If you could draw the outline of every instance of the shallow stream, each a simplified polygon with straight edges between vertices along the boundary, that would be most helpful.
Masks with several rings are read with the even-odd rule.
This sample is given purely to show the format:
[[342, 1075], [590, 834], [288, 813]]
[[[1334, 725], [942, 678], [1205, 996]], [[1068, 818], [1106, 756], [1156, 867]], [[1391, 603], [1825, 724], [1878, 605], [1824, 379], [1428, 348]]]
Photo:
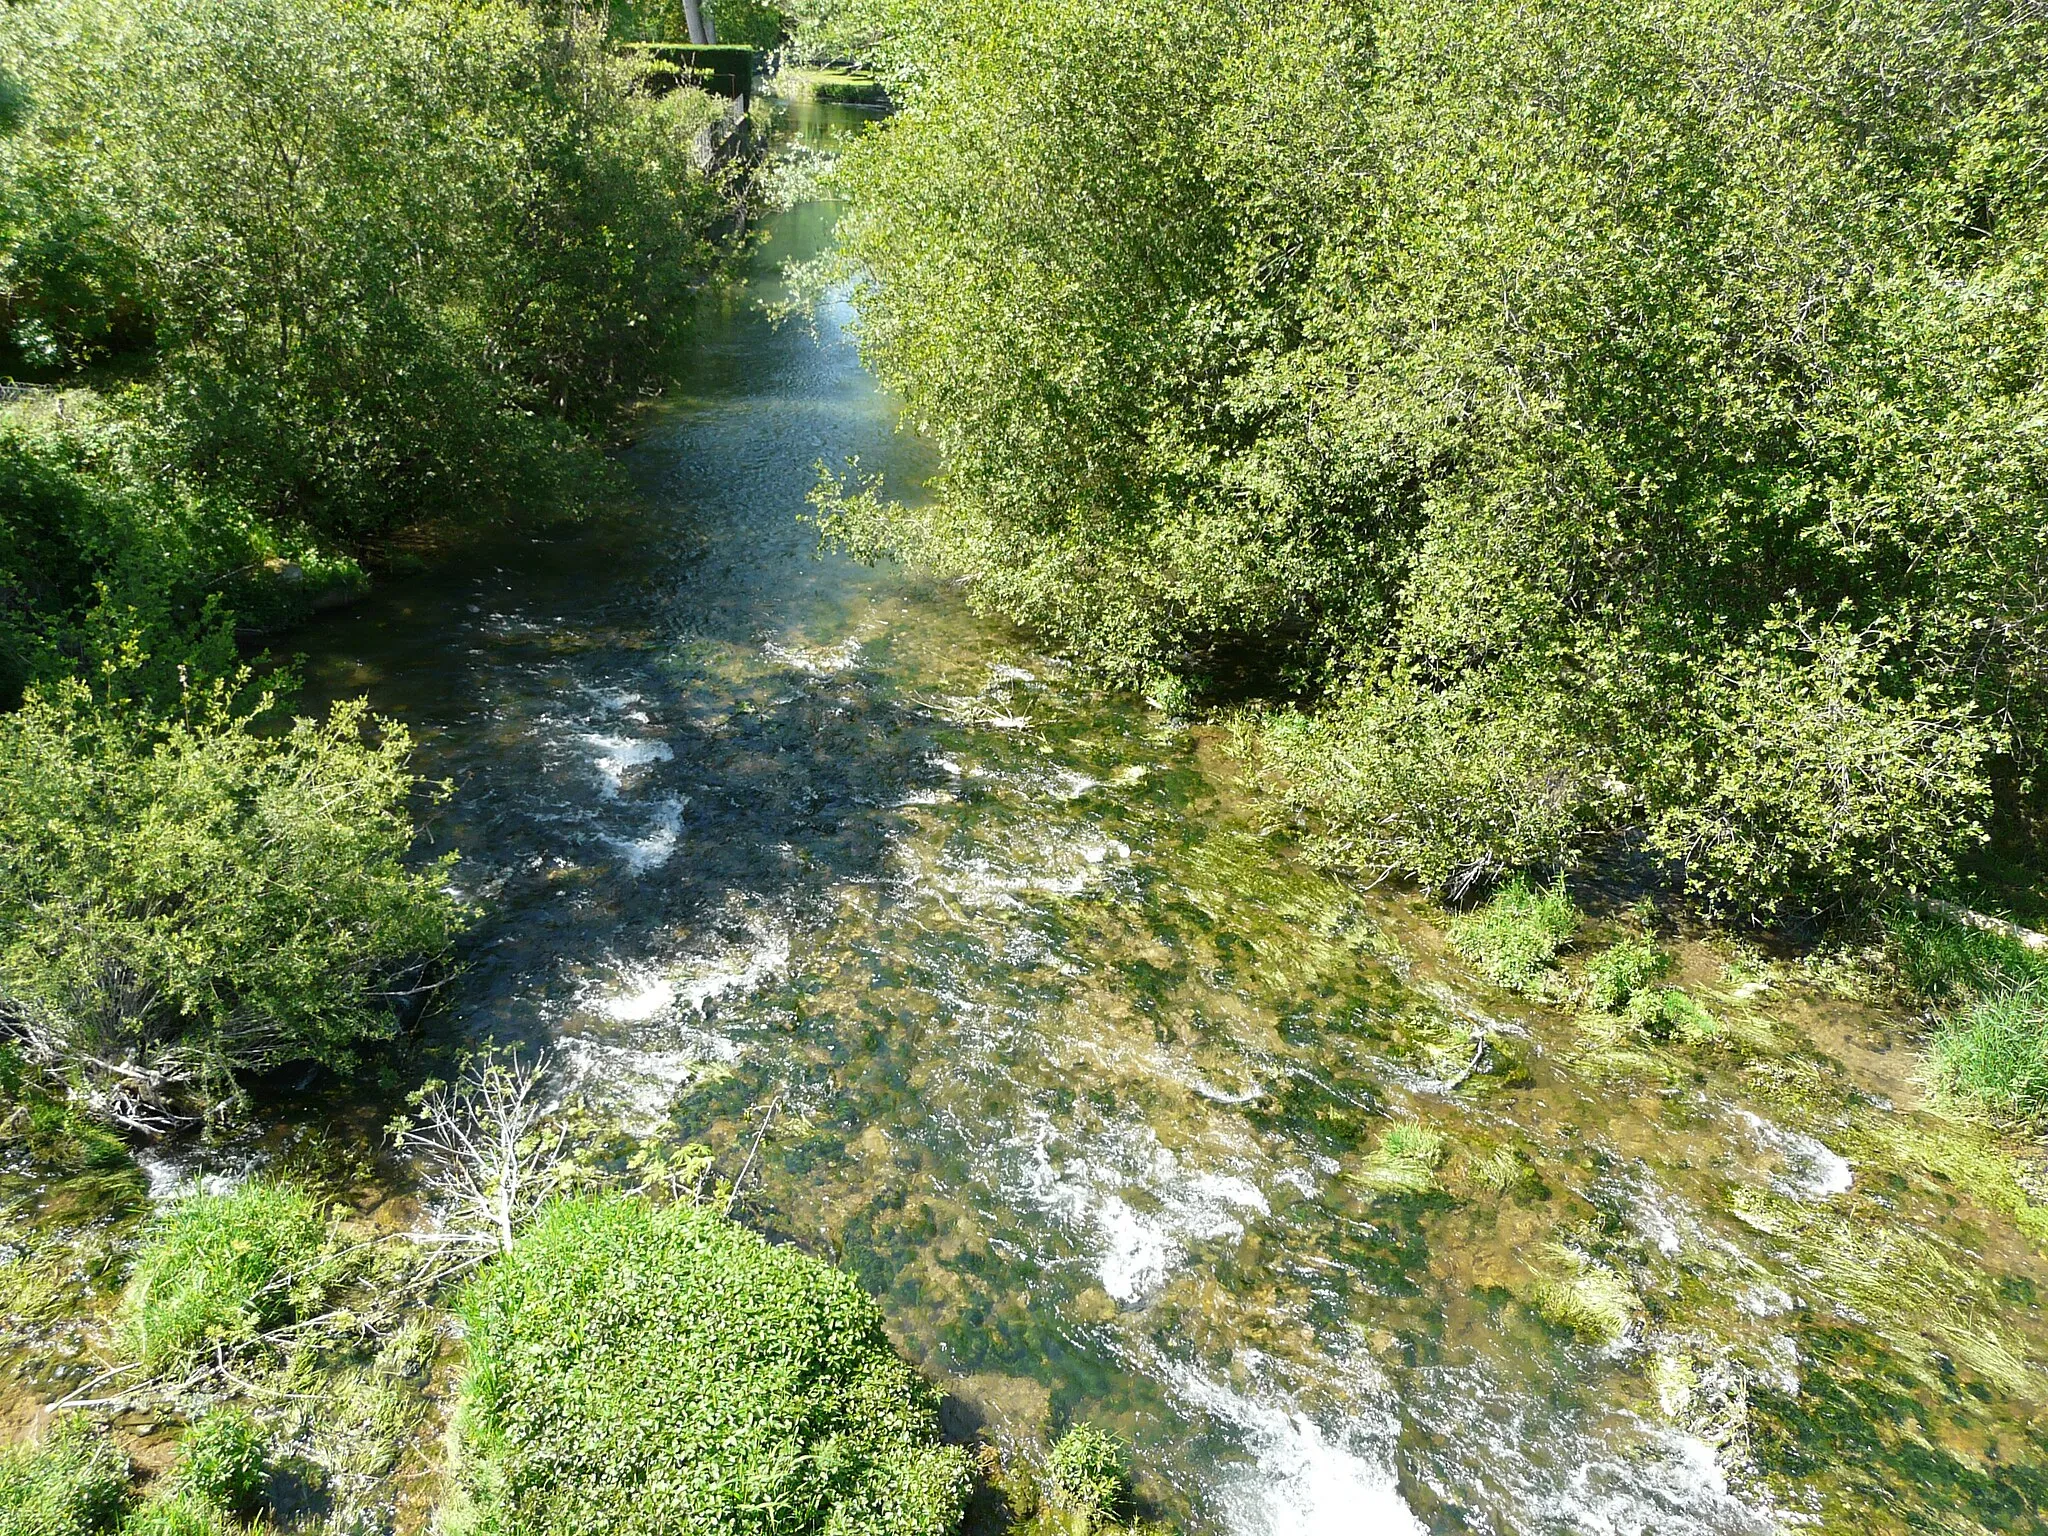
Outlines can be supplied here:
[[[1907, 1052], [1882, 1014], [1709, 943], [1681, 944], [1681, 979], [1723, 1027], [1711, 1051], [1599, 1038], [1572, 1014], [1488, 987], [1444, 940], [1442, 913], [1399, 892], [1365, 892], [1306, 867], [1270, 829], [1215, 735], [1088, 684], [932, 582], [819, 552], [804, 502], [821, 459], [915, 484], [923, 466], [828, 305], [815, 330], [767, 321], [780, 263], [823, 247], [834, 211], [816, 203], [776, 217], [748, 282], [711, 302], [696, 362], [628, 458], [645, 497], [566, 533], [509, 533], [294, 635], [317, 697], [362, 692], [417, 732], [424, 771], [456, 786], [433, 831], [483, 912], [452, 1009], [469, 1034], [555, 1045], [561, 1075], [636, 1120], [710, 1142], [731, 1178], [774, 1096], [787, 1090], [740, 1196], [745, 1220], [844, 1263], [880, 1301], [903, 1347], [948, 1390], [953, 1428], [1025, 1448], [1083, 1417], [1129, 1436], [1151, 1510], [1195, 1533], [1265, 1536], [2035, 1529], [2048, 1483], [2040, 1249], [2014, 1226], [2031, 1197], [1995, 1149], [1959, 1152], [1911, 1102]], [[1433, 1175], [1390, 1176], [1382, 1136], [1406, 1120], [1445, 1135]], [[1565, 1326], [1559, 1298], [1590, 1290], [1625, 1320], [1619, 1336]], [[810, 107], [790, 127], [823, 145], [859, 117]]]

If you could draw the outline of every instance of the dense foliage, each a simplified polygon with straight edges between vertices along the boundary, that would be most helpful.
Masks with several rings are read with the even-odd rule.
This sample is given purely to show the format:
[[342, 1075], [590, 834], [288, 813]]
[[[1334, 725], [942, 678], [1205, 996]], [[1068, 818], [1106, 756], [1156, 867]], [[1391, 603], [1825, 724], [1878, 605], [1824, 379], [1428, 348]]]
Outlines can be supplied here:
[[774, 1246], [707, 1209], [617, 1197], [559, 1203], [470, 1287], [463, 1305], [470, 1359], [457, 1420], [460, 1484], [467, 1501], [450, 1528], [528, 1535], [821, 1532], [842, 1536], [939, 1536], [958, 1527], [969, 1481], [965, 1453], [936, 1443], [936, 1395], [893, 1353], [874, 1306], [849, 1277], [790, 1248]]
[[259, 1511], [264, 1497], [268, 1467], [267, 1450], [259, 1427], [247, 1409], [223, 1406], [194, 1421], [180, 1441], [172, 1481], [185, 1502], [234, 1518], [249, 1519]]
[[1736, 6], [1333, 0], [1217, 6], [1181, 0], [954, 0], [935, 6], [864, 0], [849, 15], [896, 65], [907, 107], [845, 166], [865, 353], [942, 454], [938, 497], [916, 509], [849, 495], [833, 508], [840, 534], [970, 577], [976, 600], [1161, 697], [1263, 699], [1266, 764], [1347, 864], [1451, 887], [1568, 859], [1595, 834], [1629, 830], [1683, 867], [1699, 897], [1736, 909], [1824, 905], [1935, 880], [2039, 763], [2048, 695], [2048, 384], [2047, 13], [2023, 0], [1764, 0]]
[[[291, 1183], [256, 1178], [223, 1193], [195, 1191], [165, 1206], [144, 1232], [123, 1301], [121, 1317], [124, 1341], [132, 1358], [154, 1374], [169, 1374], [247, 1346], [262, 1334], [293, 1320], [304, 1297], [318, 1294], [318, 1269], [329, 1227], [321, 1204]], [[201, 1467], [200, 1490], [227, 1491], [239, 1474]]]
[[1054, 1446], [1046, 1464], [1045, 1496], [1059, 1511], [1070, 1516], [1070, 1526], [1088, 1533], [1105, 1529], [1128, 1513], [1133, 1499], [1127, 1467], [1128, 1448], [1115, 1436], [1087, 1422], [1071, 1427]]
[[2048, 952], [2033, 950], [2008, 935], [1958, 923], [1944, 916], [1902, 908], [1884, 915], [1885, 948], [1904, 993], [1929, 1007], [1936, 1023], [1931, 1040], [1931, 1075], [1937, 1092], [1958, 1108], [2001, 1121], [2039, 1128], [2048, 1123]]
[[581, 14], [497, 0], [20, 0], [0, 12], [0, 374], [49, 386], [26, 400], [0, 400], [0, 709], [0, 771], [0, 1031], [131, 1124], [162, 1120], [167, 1088], [216, 1100], [234, 1072], [297, 1057], [343, 1064], [353, 1043], [390, 1033], [391, 1007], [449, 941], [457, 918], [433, 871], [406, 870], [415, 794], [404, 733], [352, 706], [293, 725], [281, 679], [267, 702], [247, 698], [229, 629], [269, 628], [362, 581], [359, 560], [394, 526], [577, 505], [606, 474], [599, 443], [619, 411], [663, 379], [721, 239], [728, 203], [691, 161], [693, 131], [719, 109], [696, 90], [651, 98], [600, 28]]
[[0, 1536], [94, 1536], [117, 1528], [128, 1507], [128, 1463], [105, 1437], [80, 1418], [59, 1419], [39, 1443], [0, 1447]]
[[436, 508], [500, 505], [561, 489], [562, 418], [590, 420], [660, 378], [690, 289], [703, 275], [721, 202], [688, 161], [691, 92], [655, 104], [634, 95], [632, 73], [594, 30], [546, 26], [529, 7], [498, 3], [344, 4], [329, 0], [209, 0], [202, 4], [43, 0], [12, 8], [0, 60], [23, 81], [33, 110], [0, 157], [10, 207], [0, 246], [0, 367], [56, 372], [151, 341], [161, 349], [161, 385], [128, 402], [151, 464], [314, 531], [351, 536]]
[[410, 869], [402, 862], [413, 840], [405, 732], [371, 723], [359, 702], [266, 736], [254, 730], [269, 701], [241, 710], [225, 687], [194, 688], [176, 713], [160, 720], [123, 697], [65, 681], [0, 720], [0, 1004], [11, 1027], [88, 1098], [134, 1095], [137, 1109], [186, 1088], [221, 1097], [234, 1070], [305, 1058], [345, 1067], [357, 1043], [391, 1033], [393, 989], [450, 945], [460, 914], [438, 885], [442, 868]]
[[131, 1468], [126, 1457], [90, 1422], [80, 1417], [59, 1419], [39, 1441], [0, 1448], [0, 1536], [190, 1536], [227, 1536], [242, 1528], [215, 1507], [186, 1493], [175, 1492], [136, 1503], [130, 1489]]

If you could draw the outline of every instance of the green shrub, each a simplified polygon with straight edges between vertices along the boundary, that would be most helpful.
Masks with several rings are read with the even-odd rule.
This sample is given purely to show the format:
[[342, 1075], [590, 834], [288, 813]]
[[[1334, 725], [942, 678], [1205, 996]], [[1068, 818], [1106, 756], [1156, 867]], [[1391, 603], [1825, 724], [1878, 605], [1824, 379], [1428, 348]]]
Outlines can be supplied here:
[[1981, 995], [1938, 1023], [1930, 1047], [1933, 1077], [1940, 1090], [1967, 1106], [2005, 1120], [2036, 1122], [2048, 1115], [2048, 982], [2036, 980], [2012, 989]]
[[1645, 775], [1655, 804], [1650, 842], [1685, 866], [1688, 888], [1711, 906], [1748, 912], [1851, 904], [1878, 890], [1923, 889], [1950, 869], [1958, 852], [1982, 840], [1990, 793], [1984, 765], [1997, 739], [1973, 705], [1956, 703], [1928, 683], [1903, 691], [1889, 677], [1883, 645], [1869, 634], [1780, 617], [1765, 627], [1752, 651], [1728, 659], [1700, 685], [1698, 703], [1685, 733], [1686, 747]]
[[1710, 1013], [1681, 988], [1652, 988], [1636, 991], [1620, 1011], [1623, 1021], [1630, 1027], [1658, 1040], [1675, 1039], [1685, 1044], [1696, 1044], [1719, 1037], [1720, 1026]]
[[1047, 1501], [1055, 1508], [1074, 1517], [1083, 1530], [1094, 1532], [1121, 1521], [1129, 1512], [1133, 1496], [1127, 1466], [1127, 1447], [1120, 1438], [1086, 1422], [1072, 1426], [1055, 1445], [1047, 1463], [1045, 1490]]
[[[127, 1104], [138, 1118], [193, 1098], [205, 1103], [231, 1091], [233, 1073], [302, 1058], [345, 1067], [360, 1044], [395, 1032], [389, 999], [406, 972], [444, 953], [462, 919], [439, 866], [411, 869], [404, 862], [413, 840], [408, 736], [354, 702], [281, 730], [269, 699], [244, 708], [226, 684], [195, 685], [168, 718], [157, 719], [143, 702], [65, 682], [0, 718], [0, 1008], [14, 1017], [43, 1064], [73, 1078], [81, 1098]], [[94, 1064], [126, 1063], [122, 1076]]]
[[1588, 1004], [1602, 1012], [1618, 1013], [1651, 982], [1668, 972], [1672, 964], [1672, 956], [1644, 938], [1628, 938], [1595, 955], [1588, 963], [1583, 979]]
[[1317, 852], [1328, 861], [1374, 875], [1400, 871], [1456, 898], [1475, 885], [1529, 867], [1564, 863], [1578, 829], [1601, 816], [1598, 761], [1583, 750], [1561, 696], [1542, 688], [1429, 690], [1394, 678], [1338, 696], [1315, 714], [1284, 712], [1269, 716], [1258, 742], [1268, 783], [1311, 819]]
[[[848, 149], [836, 176], [852, 203], [840, 227], [864, 355], [936, 451], [932, 497], [849, 500], [836, 531], [962, 578], [971, 599], [1133, 685], [1174, 673], [1200, 695], [1274, 705], [1278, 777], [1345, 863], [1438, 886], [1558, 863], [1621, 827], [1680, 861], [1703, 901], [1749, 911], [1831, 907], [1927, 885], [1979, 838], [1999, 756], [2036, 764], [2048, 739], [2048, 618], [2038, 568], [2048, 437], [2038, 432], [2048, 311], [2039, 300], [2048, 187], [2037, 173], [2048, 12], [2001, 0], [1995, 29], [1955, 0], [1904, 0], [1879, 8], [1556, 0], [1501, 6], [1340, 0], [862, 0], [901, 112]], [[1878, 88], [1910, 56], [1912, 85]]]
[[[10, 7], [0, 64], [23, 80], [34, 107], [24, 131], [1, 144], [0, 182], [43, 189], [10, 239], [0, 239], [0, 314], [52, 311], [55, 354], [68, 365], [114, 324], [131, 288], [146, 295], [161, 378], [125, 398], [150, 443], [138, 481], [172, 477], [284, 525], [351, 541], [435, 510], [466, 518], [483, 509], [572, 502], [604, 467], [568, 424], [595, 426], [668, 374], [728, 208], [596, 25], [504, 0], [425, 0], [399, 7], [317, 0], [36, 0]], [[287, 161], [249, 157], [246, 145], [272, 135], [277, 101], [300, 104], [302, 135]], [[75, 281], [58, 255], [103, 251]]]
[[1561, 883], [1539, 892], [1520, 878], [1508, 882], [1478, 909], [1451, 922], [1452, 941], [1492, 982], [1519, 990], [1532, 990], [1553, 971], [1555, 957], [1577, 930], [1582, 917]]
[[936, 1394], [893, 1353], [875, 1307], [849, 1277], [788, 1247], [777, 1247], [704, 1208], [615, 1197], [560, 1202], [468, 1287], [461, 1300], [469, 1358], [456, 1421], [458, 1498], [445, 1517], [451, 1530], [516, 1536], [643, 1536], [680, 1531], [826, 1530], [848, 1536], [940, 1536], [958, 1526], [969, 1482], [965, 1453], [937, 1444]]
[[220, 1408], [192, 1424], [180, 1443], [174, 1478], [177, 1487], [206, 1509], [245, 1520], [255, 1514], [264, 1500], [267, 1471], [267, 1448], [254, 1419], [243, 1409]]
[[55, 1423], [39, 1443], [0, 1448], [0, 1536], [103, 1536], [118, 1527], [129, 1500], [129, 1466], [120, 1452], [88, 1423], [79, 1419], [63, 1419]]
[[[121, 1307], [122, 1336], [128, 1349], [150, 1372], [165, 1375], [187, 1370], [220, 1349], [242, 1348], [258, 1335], [294, 1320], [317, 1284], [328, 1232], [327, 1214], [312, 1197], [289, 1184], [253, 1179], [224, 1194], [194, 1192], [167, 1206], [145, 1230]], [[206, 1475], [228, 1475], [225, 1464]]]

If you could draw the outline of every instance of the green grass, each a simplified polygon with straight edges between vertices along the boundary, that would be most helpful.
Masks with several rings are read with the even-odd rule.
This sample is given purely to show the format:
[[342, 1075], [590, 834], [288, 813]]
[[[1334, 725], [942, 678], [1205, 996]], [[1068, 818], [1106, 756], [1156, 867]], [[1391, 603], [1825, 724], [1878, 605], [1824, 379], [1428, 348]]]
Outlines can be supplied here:
[[165, 1498], [153, 1499], [134, 1510], [120, 1528], [120, 1536], [233, 1536], [238, 1528], [219, 1512], [202, 1501], [187, 1495], [174, 1495]]
[[1593, 957], [1587, 964], [1583, 980], [1587, 1001], [1590, 1006], [1606, 1013], [1620, 1013], [1636, 995], [1671, 969], [1672, 956], [1644, 938], [1629, 938], [1616, 943]]
[[1540, 892], [1519, 878], [1508, 883], [1481, 907], [1451, 922], [1452, 941], [1492, 982], [1520, 991], [1535, 991], [1554, 974], [1556, 956], [1575, 934], [1581, 922], [1580, 913], [1560, 883]]
[[448, 1535], [559, 1536], [822, 1530], [841, 1536], [941, 1536], [958, 1528], [970, 1482], [966, 1454], [937, 1442], [937, 1393], [893, 1353], [877, 1309], [850, 1277], [789, 1247], [775, 1246], [704, 1208], [613, 1197], [564, 1201], [547, 1211], [509, 1253], [471, 1283], [461, 1301], [469, 1355], [456, 1421], [455, 1495], [441, 1516]]
[[173, 1203], [146, 1228], [120, 1311], [122, 1340], [140, 1363], [157, 1375], [184, 1371], [221, 1348], [239, 1348], [264, 1332], [293, 1321], [308, 1286], [316, 1281], [329, 1226], [322, 1206], [307, 1193], [283, 1182], [252, 1180], [225, 1194], [194, 1193]]
[[1904, 990], [1939, 1009], [1929, 1044], [1929, 1071], [1937, 1092], [1957, 1108], [2011, 1123], [2038, 1123], [2048, 1116], [2048, 958], [2005, 936], [1910, 909], [1898, 909], [1882, 915], [1886, 955]]
[[1930, 1066], [1935, 1085], [1947, 1097], [1998, 1119], [2034, 1123], [2048, 1115], [2048, 983], [2036, 982], [2006, 992], [1982, 996], [1939, 1021], [1930, 1043]]
[[1903, 986], [1915, 997], [1932, 1003], [1955, 1002], [2048, 980], [2048, 955], [2039, 954], [2005, 936], [1911, 909], [1893, 909], [1881, 917], [1887, 955]]
[[1550, 1250], [1550, 1270], [1538, 1279], [1529, 1296], [1533, 1306], [1542, 1318], [1590, 1343], [1606, 1347], [1625, 1336], [1641, 1304], [1630, 1282], [1615, 1269], [1570, 1247], [1559, 1245]]
[[1398, 1121], [1383, 1130], [1373, 1153], [1356, 1173], [1358, 1181], [1380, 1192], [1391, 1194], [1426, 1194], [1437, 1188], [1436, 1172], [1448, 1150], [1448, 1138], [1441, 1132], [1413, 1121]]
[[1689, 994], [1678, 988], [1651, 988], [1632, 995], [1621, 1016], [1631, 1027], [1657, 1040], [1676, 1040], [1684, 1044], [1696, 1044], [1717, 1038], [1722, 1032], [1719, 1022]]
[[0, 1449], [0, 1536], [92, 1536], [113, 1530], [121, 1523], [129, 1502], [127, 1461], [109, 1441], [81, 1419], [59, 1420], [40, 1442]]
[[244, 1410], [229, 1408], [215, 1411], [193, 1423], [180, 1443], [174, 1478], [177, 1489], [206, 1509], [245, 1520], [257, 1513], [263, 1501], [267, 1471], [267, 1453], [263, 1438], [253, 1418]]
[[1498, 1195], [1507, 1195], [1515, 1191], [1540, 1187], [1540, 1175], [1525, 1153], [1518, 1147], [1510, 1143], [1500, 1145], [1482, 1156], [1474, 1158], [1468, 1165], [1467, 1171], [1473, 1183]]

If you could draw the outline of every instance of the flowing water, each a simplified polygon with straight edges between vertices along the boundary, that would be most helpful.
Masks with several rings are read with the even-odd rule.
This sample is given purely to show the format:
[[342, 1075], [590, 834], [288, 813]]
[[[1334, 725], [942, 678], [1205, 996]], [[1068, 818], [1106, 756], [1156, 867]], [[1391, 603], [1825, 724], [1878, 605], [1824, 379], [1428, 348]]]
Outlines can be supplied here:
[[[803, 501], [822, 459], [915, 485], [923, 466], [828, 304], [814, 331], [766, 320], [779, 262], [823, 248], [834, 210], [814, 203], [775, 218], [747, 283], [710, 301], [695, 365], [628, 458], [644, 496], [573, 531], [509, 533], [294, 636], [317, 695], [362, 693], [415, 729], [425, 771], [456, 786], [433, 829], [483, 913], [452, 1010], [467, 1033], [554, 1044], [561, 1079], [634, 1121], [709, 1142], [730, 1178], [781, 1093], [740, 1198], [745, 1220], [845, 1264], [879, 1300], [901, 1344], [947, 1391], [953, 1428], [1026, 1448], [1084, 1417], [1126, 1434], [1153, 1511], [1205, 1534], [2033, 1530], [2044, 1495], [2042, 1259], [2008, 1214], [2029, 1200], [1995, 1152], [1962, 1157], [1917, 1114], [1879, 1016], [1695, 943], [1681, 979], [1722, 1022], [1711, 1050], [1623, 1041], [1480, 982], [1442, 938], [1442, 914], [1398, 893], [1365, 892], [1301, 864], [1240, 789], [1216, 736], [1082, 681], [940, 585], [819, 552]], [[1386, 1130], [1409, 1122], [1444, 1135], [1434, 1170], [1388, 1154]], [[824, 107], [797, 112], [791, 130], [825, 145], [859, 118]], [[1572, 1331], [1573, 1301], [1611, 1319]]]

